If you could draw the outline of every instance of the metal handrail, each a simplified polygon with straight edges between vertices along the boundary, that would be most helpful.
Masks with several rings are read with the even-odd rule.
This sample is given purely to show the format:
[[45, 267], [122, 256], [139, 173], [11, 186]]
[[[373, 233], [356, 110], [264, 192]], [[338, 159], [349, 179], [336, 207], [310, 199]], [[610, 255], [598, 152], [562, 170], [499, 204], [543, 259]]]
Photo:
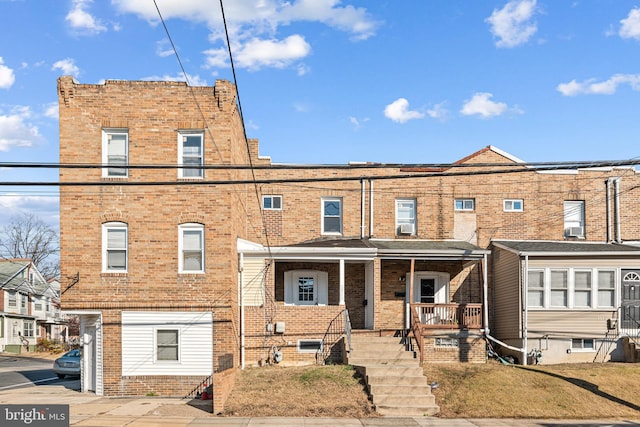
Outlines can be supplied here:
[[322, 347], [316, 353], [316, 364], [325, 364], [331, 356], [331, 351], [334, 345], [343, 337], [347, 338], [348, 351], [351, 349], [351, 325], [348, 310], [344, 309], [331, 320], [322, 339]]

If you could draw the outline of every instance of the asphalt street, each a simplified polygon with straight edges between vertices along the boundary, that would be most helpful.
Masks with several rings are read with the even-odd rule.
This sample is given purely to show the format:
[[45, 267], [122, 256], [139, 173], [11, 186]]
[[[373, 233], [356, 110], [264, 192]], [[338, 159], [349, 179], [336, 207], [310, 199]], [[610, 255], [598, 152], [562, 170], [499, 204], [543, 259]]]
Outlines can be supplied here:
[[80, 385], [79, 378], [67, 377], [63, 379], [59, 379], [52, 370], [53, 360], [29, 357], [16, 356], [5, 354], [0, 355], [0, 391], [10, 390], [18, 388], [31, 387], [35, 385], [63, 385], [67, 388], [72, 389], [79, 389]]

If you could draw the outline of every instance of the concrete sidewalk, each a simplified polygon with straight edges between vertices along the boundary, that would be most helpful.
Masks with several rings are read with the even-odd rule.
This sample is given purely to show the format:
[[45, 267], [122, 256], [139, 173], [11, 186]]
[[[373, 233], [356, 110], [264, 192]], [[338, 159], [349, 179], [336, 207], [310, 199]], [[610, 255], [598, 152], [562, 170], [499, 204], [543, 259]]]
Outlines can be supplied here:
[[0, 392], [0, 404], [70, 404], [70, 426], [124, 426], [131, 427], [154, 426], [169, 426], [173, 427], [214, 425], [227, 426], [259, 426], [263, 427], [310, 426], [318, 427], [325, 426], [417, 427], [421, 426], [466, 427], [478, 426], [482, 427], [523, 426], [527, 427], [580, 426], [623, 426], [640, 425], [640, 416], [635, 420], [576, 420], [484, 419], [445, 419], [434, 417], [385, 417], [358, 419], [342, 418], [306, 418], [298, 417], [242, 418], [218, 417], [206, 411], [212, 401], [191, 401], [175, 398], [148, 397], [134, 398], [106, 398], [87, 393], [80, 393], [60, 385], [41, 385], [36, 387], [20, 388]]

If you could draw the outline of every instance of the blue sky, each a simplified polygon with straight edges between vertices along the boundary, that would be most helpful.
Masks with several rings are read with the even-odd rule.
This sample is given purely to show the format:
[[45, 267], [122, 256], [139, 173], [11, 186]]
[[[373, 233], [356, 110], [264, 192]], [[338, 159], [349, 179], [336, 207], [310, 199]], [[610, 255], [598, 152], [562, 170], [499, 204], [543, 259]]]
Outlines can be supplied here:
[[[279, 163], [346, 163], [353, 160], [398, 163], [451, 163], [491, 144], [525, 161], [622, 160], [640, 156], [640, 0], [516, 0], [512, 1], [432, 0], [365, 1], [361, 0], [227, 0], [224, 4], [248, 137], [260, 139], [260, 153]], [[185, 80], [152, 0], [0, 0], [0, 162], [58, 163], [58, 121], [56, 81], [60, 75], [73, 75], [80, 83], [100, 83], [107, 79], [148, 80]], [[216, 79], [232, 80], [218, 0], [156, 0], [192, 85], [214, 85]], [[30, 211], [52, 224], [57, 224], [58, 208], [55, 189], [0, 186], [0, 227], [13, 215]], [[0, 168], [0, 181], [57, 181], [57, 170], [23, 170]]]

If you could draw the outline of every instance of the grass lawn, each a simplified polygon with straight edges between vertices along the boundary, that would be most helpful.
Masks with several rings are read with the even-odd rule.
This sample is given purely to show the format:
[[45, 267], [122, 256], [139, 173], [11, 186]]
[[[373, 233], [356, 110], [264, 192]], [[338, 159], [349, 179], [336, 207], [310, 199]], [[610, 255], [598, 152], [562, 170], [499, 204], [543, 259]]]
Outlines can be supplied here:
[[[499, 418], [556, 418], [579, 419], [597, 418], [640, 419], [640, 364], [605, 363], [597, 364], [542, 365], [530, 367], [509, 366], [490, 361], [486, 364], [443, 364], [425, 365], [424, 370], [429, 382], [438, 382], [439, 386], [433, 392], [441, 410], [440, 417]], [[271, 366], [259, 368], [250, 368], [240, 372], [223, 414], [227, 416], [350, 417], [364, 418], [377, 416], [368, 400], [363, 383], [348, 365], [293, 367]]]

